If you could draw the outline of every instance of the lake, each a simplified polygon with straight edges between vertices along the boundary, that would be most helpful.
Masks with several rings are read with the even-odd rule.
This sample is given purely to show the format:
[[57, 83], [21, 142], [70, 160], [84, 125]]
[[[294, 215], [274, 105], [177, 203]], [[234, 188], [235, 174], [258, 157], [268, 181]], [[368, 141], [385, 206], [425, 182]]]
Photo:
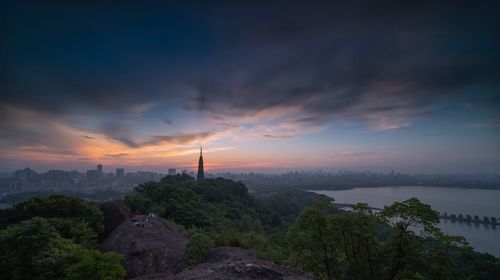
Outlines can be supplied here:
[[[500, 190], [473, 189], [426, 187], [418, 186], [402, 186], [398, 187], [356, 188], [353, 189], [331, 191], [327, 190], [312, 190], [313, 192], [326, 195], [334, 198], [337, 203], [355, 204], [359, 202], [366, 203], [370, 206], [376, 208], [382, 208], [397, 201], [403, 201], [412, 197], [416, 197], [423, 202], [430, 205], [433, 209], [442, 213], [446, 212], [449, 214], [478, 215], [482, 220], [483, 216], [500, 218]], [[464, 236], [470, 244], [479, 252], [487, 252], [497, 257], [500, 257], [500, 227], [493, 228], [490, 226], [482, 225], [453, 223], [449, 220], [441, 220], [439, 226], [446, 234], [459, 235]]]

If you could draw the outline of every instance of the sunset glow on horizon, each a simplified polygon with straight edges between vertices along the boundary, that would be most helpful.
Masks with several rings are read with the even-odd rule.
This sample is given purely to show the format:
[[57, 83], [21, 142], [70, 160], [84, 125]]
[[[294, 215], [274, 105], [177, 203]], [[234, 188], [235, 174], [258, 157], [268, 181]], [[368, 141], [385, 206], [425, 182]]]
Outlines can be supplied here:
[[[199, 147], [203, 145], [206, 172], [235, 171], [280, 172], [291, 170], [359, 170], [437, 173], [442, 172], [498, 172], [500, 168], [500, 97], [499, 93], [500, 37], [493, 22], [496, 16], [493, 8], [458, 4], [453, 16], [440, 5], [433, 5], [432, 14], [426, 5], [369, 5], [345, 4], [338, 10], [328, 2], [309, 6], [271, 4], [250, 6], [243, 4], [153, 4], [137, 7], [135, 3], [125, 3], [119, 7], [104, 6], [99, 9], [88, 9], [93, 4], [30, 4], [11, 1], [7, 5], [5, 82], [1, 84], [0, 125], [0, 172], [10, 172], [27, 166], [40, 171], [52, 169], [89, 169], [100, 163], [110, 170], [121, 166], [129, 170], [150, 170], [164, 172], [170, 167], [192, 170], [196, 168]], [[470, 14], [479, 15], [471, 21]]]

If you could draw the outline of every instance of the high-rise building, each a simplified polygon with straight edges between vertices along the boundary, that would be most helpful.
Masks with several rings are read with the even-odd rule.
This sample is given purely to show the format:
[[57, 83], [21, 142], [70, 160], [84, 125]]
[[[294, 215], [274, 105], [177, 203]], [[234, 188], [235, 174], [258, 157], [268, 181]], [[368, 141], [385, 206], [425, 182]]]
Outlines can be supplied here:
[[99, 171], [91, 169], [93, 170], [87, 170], [86, 174], [87, 180], [95, 180], [97, 179], [99, 175], [98, 176], [98, 172]]
[[116, 177], [124, 177], [125, 175], [125, 173], [124, 168], [117, 168], [116, 171]]
[[176, 175], [176, 169], [174, 168], [169, 168], [168, 171], [168, 175], [173, 175], [171, 176]]
[[204, 172], [204, 166], [202, 152], [202, 147], [200, 147], [200, 154], [198, 168], [197, 177], [197, 181], [200, 182], [204, 180], [205, 173]]
[[14, 174], [14, 175], [17, 180], [24, 181], [28, 181], [33, 180], [37, 177], [37, 173], [29, 168], [26, 168], [22, 170], [17, 170]]
[[98, 164], [97, 167], [97, 172], [99, 177], [101, 177], [103, 173], [103, 166], [102, 164]]

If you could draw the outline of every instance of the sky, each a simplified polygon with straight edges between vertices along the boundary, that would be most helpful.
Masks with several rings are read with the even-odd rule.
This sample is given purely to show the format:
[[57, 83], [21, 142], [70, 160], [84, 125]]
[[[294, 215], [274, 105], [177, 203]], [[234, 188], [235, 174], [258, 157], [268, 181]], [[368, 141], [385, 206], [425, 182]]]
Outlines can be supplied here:
[[51, 169], [89, 169], [101, 162], [109, 172], [120, 166], [130, 170], [151, 170], [165, 172], [168, 168], [195, 169], [200, 147], [204, 146], [205, 171], [242, 171], [279, 172], [291, 170], [367, 170], [381, 172], [393, 170], [409, 173], [500, 173], [500, 33], [497, 1], [147, 1], [2, 1], [0, 65], [0, 171], [12, 171], [26, 166], [42, 172]]

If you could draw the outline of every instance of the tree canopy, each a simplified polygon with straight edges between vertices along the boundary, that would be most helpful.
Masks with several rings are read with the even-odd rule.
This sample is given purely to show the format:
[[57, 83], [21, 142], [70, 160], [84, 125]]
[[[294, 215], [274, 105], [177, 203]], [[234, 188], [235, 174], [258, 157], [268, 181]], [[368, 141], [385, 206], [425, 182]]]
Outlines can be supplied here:
[[95, 250], [97, 243], [97, 235], [103, 228], [103, 215], [98, 205], [78, 198], [56, 195], [42, 198], [33, 198], [17, 204], [10, 208], [0, 210], [0, 271], [0, 275], [16, 280], [29, 279], [47, 280], [52, 279], [121, 279], [125, 278], [125, 272], [121, 264], [121, 257], [114, 253], [101, 253]]
[[123, 279], [126, 273], [120, 263], [121, 257], [114, 253], [101, 253], [97, 251], [88, 249], [70, 240], [62, 238], [46, 218], [35, 217], [17, 224], [11, 225], [0, 231], [0, 274], [8, 279], [16, 280], [33, 279], [39, 280], [60, 279]]
[[[217, 246], [235, 246], [253, 250], [278, 263], [289, 265], [313, 273], [317, 279], [497, 279], [500, 274], [500, 260], [490, 255], [474, 252], [463, 237], [446, 235], [438, 228], [439, 216], [431, 207], [414, 198], [392, 204], [375, 214], [367, 205], [357, 204], [351, 212], [337, 209], [331, 198], [297, 190], [275, 193], [257, 198], [253, 197], [242, 183], [220, 178], [197, 182], [189, 176], [177, 175], [164, 177], [160, 182], [149, 182], [141, 185], [126, 197], [125, 201], [134, 212], [145, 213], [153, 212], [182, 226], [190, 233], [191, 238], [187, 245], [186, 254], [190, 263], [199, 262], [207, 251]], [[0, 274], [10, 279], [69, 279], [123, 279], [125, 275], [119, 255], [112, 253], [103, 254], [95, 250], [97, 243], [97, 235], [102, 229], [102, 214], [97, 204], [66, 196], [53, 196], [45, 198], [34, 198], [0, 211]]]

